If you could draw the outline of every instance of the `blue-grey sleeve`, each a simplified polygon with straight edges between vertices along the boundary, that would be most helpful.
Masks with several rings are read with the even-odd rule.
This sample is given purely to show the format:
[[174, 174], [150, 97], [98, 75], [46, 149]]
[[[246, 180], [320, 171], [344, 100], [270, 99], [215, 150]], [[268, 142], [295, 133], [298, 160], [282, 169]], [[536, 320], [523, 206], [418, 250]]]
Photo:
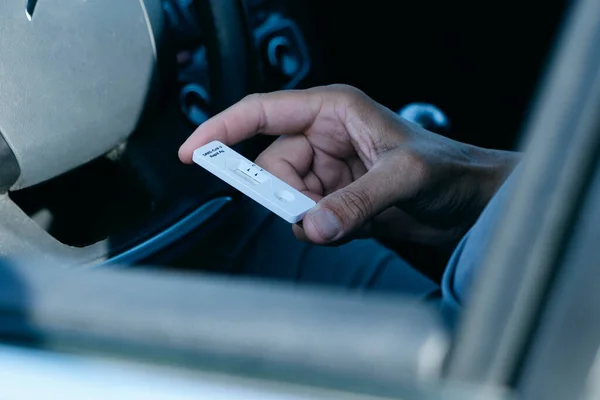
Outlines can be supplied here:
[[449, 261], [442, 280], [442, 286], [443, 306], [452, 311], [458, 311], [461, 305], [468, 301], [468, 297], [472, 283], [477, 275], [482, 263], [494, 229], [500, 217], [509, 197], [520, 168], [517, 167], [494, 196], [482, 213], [477, 221], [469, 231], [462, 239], [454, 251]]

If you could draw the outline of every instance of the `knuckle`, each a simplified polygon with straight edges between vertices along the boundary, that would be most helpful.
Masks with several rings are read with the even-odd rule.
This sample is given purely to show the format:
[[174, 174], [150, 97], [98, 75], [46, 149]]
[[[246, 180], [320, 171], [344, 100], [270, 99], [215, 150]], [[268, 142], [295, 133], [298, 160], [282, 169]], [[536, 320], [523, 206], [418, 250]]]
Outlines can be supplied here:
[[239, 103], [247, 107], [250, 109], [256, 110], [256, 124], [255, 131], [259, 133], [263, 132], [266, 128], [268, 124], [267, 115], [263, 103], [267, 94], [265, 93], [253, 93], [245, 96]]
[[264, 96], [266, 94], [262, 93], [253, 93], [246, 95], [242, 100], [242, 102], [253, 102], [259, 100], [261, 100]]
[[328, 86], [329, 90], [351, 98], [357, 98], [355, 99], [361, 98], [366, 95], [361, 90], [353, 86], [346, 84], [333, 84]]
[[351, 190], [345, 190], [339, 193], [340, 213], [347, 218], [342, 218], [347, 221], [365, 221], [371, 213], [372, 203], [369, 193], [363, 190], [355, 189]]
[[383, 155], [398, 148], [398, 144], [391, 140], [385, 135], [375, 135], [372, 140], [372, 146], [375, 151], [375, 158], [379, 158]]
[[334, 90], [342, 92], [348, 92], [357, 90], [355, 87], [347, 84], [336, 83], [328, 86], [331, 90]]
[[354, 139], [355, 146], [363, 157], [365, 164], [370, 168], [385, 154], [396, 149], [399, 146], [384, 134], [377, 134], [381, 132], [373, 132], [365, 128], [360, 135], [356, 135]]

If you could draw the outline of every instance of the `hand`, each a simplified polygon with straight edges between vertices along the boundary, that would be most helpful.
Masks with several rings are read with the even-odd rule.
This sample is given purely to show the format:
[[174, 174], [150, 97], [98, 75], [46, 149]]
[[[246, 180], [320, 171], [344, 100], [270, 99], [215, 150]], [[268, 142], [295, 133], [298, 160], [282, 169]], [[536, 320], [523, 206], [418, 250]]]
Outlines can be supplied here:
[[301, 226], [293, 226], [298, 238], [320, 244], [335, 243], [369, 227], [374, 234], [378, 227], [384, 227], [388, 236], [423, 242], [451, 240], [461, 235], [468, 229], [516, 163], [517, 157], [512, 153], [483, 149], [454, 141], [426, 130], [399, 117], [358, 90], [349, 86], [336, 85], [300, 91], [285, 91], [250, 96], [202, 124], [180, 148], [179, 155], [183, 162], [190, 163], [195, 149], [213, 140], [219, 140], [228, 145], [233, 145], [259, 134], [282, 135], [257, 158], [256, 163], [319, 203], [306, 215]]

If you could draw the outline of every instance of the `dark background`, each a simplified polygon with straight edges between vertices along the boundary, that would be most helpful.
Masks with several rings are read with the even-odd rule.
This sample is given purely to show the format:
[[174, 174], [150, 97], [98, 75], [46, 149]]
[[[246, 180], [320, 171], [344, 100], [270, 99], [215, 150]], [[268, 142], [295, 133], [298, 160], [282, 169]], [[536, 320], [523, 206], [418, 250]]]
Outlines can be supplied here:
[[305, 0], [311, 27], [305, 31], [312, 35], [311, 45], [319, 54], [326, 73], [325, 82], [347, 83], [357, 86], [390, 108], [397, 109], [410, 102], [429, 102], [441, 108], [452, 121], [452, 137], [486, 147], [513, 149], [522, 124], [565, 12], [567, 1], [561, 0], [509, 2], [454, 1], [440, 0], [411, 1], [375, 0], [351, 2], [340, 0]]

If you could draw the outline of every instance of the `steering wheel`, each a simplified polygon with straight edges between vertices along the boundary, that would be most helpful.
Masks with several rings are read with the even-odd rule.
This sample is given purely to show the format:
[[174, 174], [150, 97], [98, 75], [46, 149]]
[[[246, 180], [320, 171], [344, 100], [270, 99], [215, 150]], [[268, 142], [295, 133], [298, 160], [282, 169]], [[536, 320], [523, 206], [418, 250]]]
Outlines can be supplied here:
[[[174, 52], [169, 46], [169, 31], [160, 0], [112, 0], [92, 1], [70, 0], [29, 1], [0, 1], [0, 194], [0, 257], [16, 257], [59, 258], [78, 265], [93, 263], [107, 258], [107, 244], [103, 242], [80, 248], [64, 245], [50, 235], [21, 210], [8, 196], [8, 192], [23, 189], [54, 178], [102, 156], [126, 142], [144, 118], [158, 112], [154, 107], [163, 82], [169, 79]], [[211, 103], [215, 112], [239, 100], [251, 90], [251, 72], [249, 68], [252, 51], [241, 0], [195, 0], [209, 62]]]

